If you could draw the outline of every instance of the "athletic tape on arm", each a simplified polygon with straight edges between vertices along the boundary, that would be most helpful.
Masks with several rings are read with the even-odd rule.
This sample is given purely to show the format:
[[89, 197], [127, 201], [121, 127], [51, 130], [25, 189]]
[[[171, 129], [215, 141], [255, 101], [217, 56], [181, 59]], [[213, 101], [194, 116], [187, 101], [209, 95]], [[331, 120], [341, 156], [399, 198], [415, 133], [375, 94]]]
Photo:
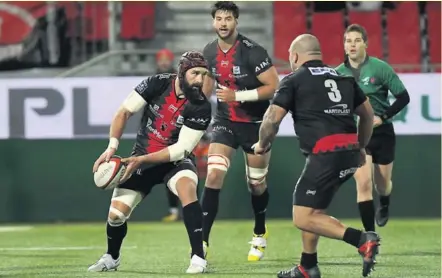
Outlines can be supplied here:
[[192, 152], [201, 139], [205, 132], [204, 130], [198, 130], [192, 129], [184, 125], [183, 126], [180, 131], [178, 141], [174, 144], [168, 147], [169, 154], [170, 158], [170, 161], [177, 161], [183, 159], [186, 155], [188, 153]]
[[135, 91], [132, 91], [126, 98], [123, 103], [122, 106], [130, 112], [133, 113], [135, 113], [141, 110], [147, 103], [140, 94]]

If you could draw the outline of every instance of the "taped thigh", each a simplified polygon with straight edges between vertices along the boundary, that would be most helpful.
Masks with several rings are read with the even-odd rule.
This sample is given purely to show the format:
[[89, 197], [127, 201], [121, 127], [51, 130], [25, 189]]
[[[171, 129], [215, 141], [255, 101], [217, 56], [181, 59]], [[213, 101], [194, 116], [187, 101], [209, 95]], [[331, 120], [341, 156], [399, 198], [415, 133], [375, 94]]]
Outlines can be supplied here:
[[227, 172], [230, 166], [230, 161], [226, 156], [219, 154], [210, 154], [209, 153], [207, 162], [208, 164], [208, 171], [210, 171], [212, 169], [217, 169], [222, 171]]
[[168, 188], [177, 196], [178, 196], [177, 189], [177, 184], [180, 179], [184, 177], [188, 178], [195, 182], [195, 184], [198, 184], [198, 179], [197, 175], [194, 171], [187, 169], [186, 170], [182, 170], [178, 172], [173, 176], [169, 180], [167, 183]]
[[264, 168], [256, 168], [247, 166], [247, 163], [246, 165], [246, 169], [247, 181], [249, 185], [259, 185], [265, 182], [266, 176], [268, 172], [268, 167]]
[[121, 215], [125, 217], [124, 221], [125, 220], [129, 219], [130, 215], [135, 207], [140, 203], [143, 198], [141, 193], [133, 190], [122, 188], [115, 188], [113, 192], [112, 201], [116, 201], [120, 202], [124, 204], [130, 208], [130, 211], [126, 217], [124, 213], [115, 208], [114, 209], [111, 205], [110, 210], [110, 211], [120, 217]]

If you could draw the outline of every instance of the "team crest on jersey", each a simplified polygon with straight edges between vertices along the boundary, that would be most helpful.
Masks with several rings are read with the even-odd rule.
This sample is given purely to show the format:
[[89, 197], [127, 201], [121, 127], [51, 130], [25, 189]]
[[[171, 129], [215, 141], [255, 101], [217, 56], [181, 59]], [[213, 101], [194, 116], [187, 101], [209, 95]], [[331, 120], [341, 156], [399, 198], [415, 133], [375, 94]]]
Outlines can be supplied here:
[[173, 113], [175, 113], [178, 109], [179, 108], [175, 107], [172, 103], [168, 108], [169, 111]]
[[240, 69], [240, 67], [238, 66], [233, 66], [233, 74], [241, 74]]
[[226, 61], [222, 60], [221, 63], [222, 68], [223, 67], [227, 67], [229, 65], [229, 61]]
[[166, 123], [162, 122], [161, 126], [161, 130], [164, 131], [168, 128], [166, 127], [168, 127]]

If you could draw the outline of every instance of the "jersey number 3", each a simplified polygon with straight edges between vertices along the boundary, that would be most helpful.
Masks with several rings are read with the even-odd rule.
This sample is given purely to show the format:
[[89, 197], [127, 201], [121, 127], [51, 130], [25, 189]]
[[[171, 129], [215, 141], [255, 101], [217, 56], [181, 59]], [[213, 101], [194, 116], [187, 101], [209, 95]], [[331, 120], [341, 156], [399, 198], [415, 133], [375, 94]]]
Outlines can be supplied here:
[[328, 93], [329, 99], [334, 102], [339, 102], [342, 100], [342, 96], [337, 86], [337, 84], [335, 80], [331, 79], [327, 79], [326, 81], [325, 79], [324, 85], [325, 87], [330, 89], [330, 91]]

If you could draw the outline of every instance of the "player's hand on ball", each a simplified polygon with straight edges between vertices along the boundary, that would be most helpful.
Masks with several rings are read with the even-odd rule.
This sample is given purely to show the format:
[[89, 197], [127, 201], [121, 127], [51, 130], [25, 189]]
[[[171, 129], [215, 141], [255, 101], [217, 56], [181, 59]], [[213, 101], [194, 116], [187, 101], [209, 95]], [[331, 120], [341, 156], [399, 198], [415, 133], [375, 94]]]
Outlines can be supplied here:
[[98, 169], [99, 165], [103, 163], [104, 162], [109, 162], [109, 161], [114, 154], [115, 154], [116, 150], [117, 149], [111, 148], [107, 148], [109, 149], [105, 150], [95, 162], [93, 166], [93, 173], [95, 173]]
[[232, 90], [224, 86], [218, 84], [219, 89], [216, 89], [216, 95], [219, 101], [224, 102], [231, 102], [236, 101], [236, 99], [235, 92]]
[[133, 157], [124, 158], [120, 161], [126, 165], [126, 169], [124, 173], [124, 174], [120, 180], [120, 184], [121, 184], [128, 180], [135, 171], [139, 168], [142, 163], [141, 157], [137, 156], [131, 156]]
[[376, 127], [382, 124], [383, 122], [381, 118], [377, 116], [374, 116], [373, 125], [373, 127]]
[[260, 155], [265, 154], [268, 149], [269, 149], [270, 145], [270, 143], [268, 146], [264, 147], [262, 147], [260, 142], [255, 143], [251, 148], [255, 151], [253, 152], [257, 155]]
[[366, 153], [365, 148], [361, 148], [360, 151], [360, 167], [364, 166], [366, 162]]

